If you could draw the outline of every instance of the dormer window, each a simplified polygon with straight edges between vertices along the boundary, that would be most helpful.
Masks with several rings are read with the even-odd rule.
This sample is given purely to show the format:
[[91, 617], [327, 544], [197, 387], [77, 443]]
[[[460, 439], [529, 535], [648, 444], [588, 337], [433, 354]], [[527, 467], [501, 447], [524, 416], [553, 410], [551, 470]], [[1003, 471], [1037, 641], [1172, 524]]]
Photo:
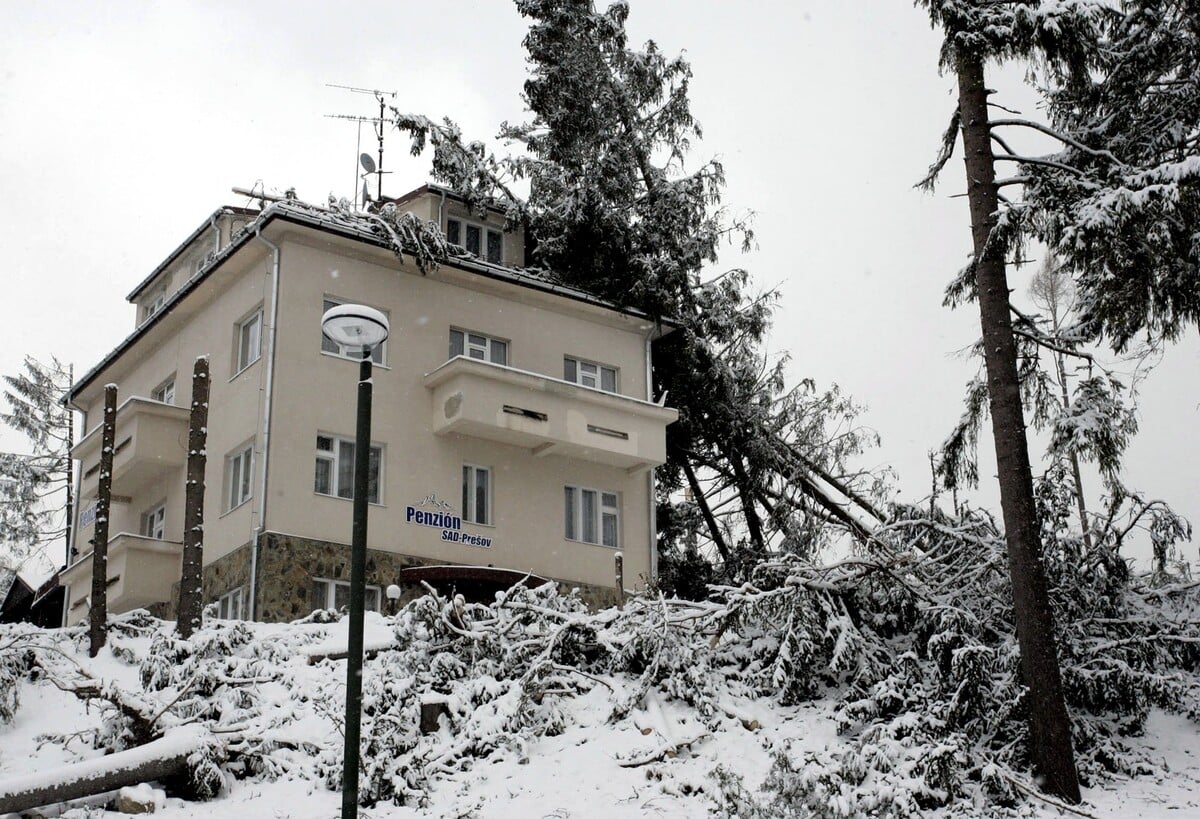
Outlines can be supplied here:
[[449, 242], [460, 246], [476, 256], [495, 264], [503, 264], [502, 255], [503, 239], [501, 231], [488, 226], [451, 218], [447, 220], [446, 237]]
[[150, 299], [142, 305], [142, 311], [141, 322], [143, 323], [153, 316], [164, 306], [167, 296], [165, 287], [163, 287]]

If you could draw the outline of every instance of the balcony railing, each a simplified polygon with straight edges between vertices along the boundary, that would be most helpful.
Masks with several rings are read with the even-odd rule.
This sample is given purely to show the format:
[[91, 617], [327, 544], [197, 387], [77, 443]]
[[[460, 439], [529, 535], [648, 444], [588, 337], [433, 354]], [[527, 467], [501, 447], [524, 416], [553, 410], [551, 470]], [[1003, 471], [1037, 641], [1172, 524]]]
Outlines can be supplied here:
[[[120, 613], [170, 600], [173, 584], [179, 581], [182, 561], [182, 544], [120, 532], [109, 540], [107, 554], [108, 610], [113, 613]], [[70, 589], [66, 624], [74, 624], [87, 617], [87, 599], [91, 592], [92, 556], [90, 551], [62, 572], [60, 581]]]
[[[116, 414], [116, 430], [113, 462], [112, 491], [113, 495], [138, 496], [142, 490], [159, 481], [170, 471], [185, 465], [187, 452], [188, 409], [139, 397], [132, 397], [121, 404]], [[73, 457], [82, 462], [81, 497], [95, 497], [98, 484], [102, 425], [97, 425], [72, 450]]]
[[437, 435], [457, 434], [468, 435], [526, 448], [537, 456], [561, 456], [621, 467], [634, 474], [665, 462], [665, 427], [678, 418], [677, 410], [641, 400], [578, 385], [533, 373], [461, 356], [452, 359], [424, 377], [425, 386], [432, 391], [433, 431]]

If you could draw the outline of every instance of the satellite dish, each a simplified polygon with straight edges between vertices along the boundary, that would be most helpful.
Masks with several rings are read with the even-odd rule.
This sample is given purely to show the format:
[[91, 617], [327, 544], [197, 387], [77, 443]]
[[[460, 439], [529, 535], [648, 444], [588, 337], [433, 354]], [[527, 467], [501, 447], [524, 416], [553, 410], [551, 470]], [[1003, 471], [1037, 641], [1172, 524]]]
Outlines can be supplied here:
[[375, 173], [377, 169], [373, 159], [368, 153], [362, 153], [360, 156], [360, 164], [366, 173]]

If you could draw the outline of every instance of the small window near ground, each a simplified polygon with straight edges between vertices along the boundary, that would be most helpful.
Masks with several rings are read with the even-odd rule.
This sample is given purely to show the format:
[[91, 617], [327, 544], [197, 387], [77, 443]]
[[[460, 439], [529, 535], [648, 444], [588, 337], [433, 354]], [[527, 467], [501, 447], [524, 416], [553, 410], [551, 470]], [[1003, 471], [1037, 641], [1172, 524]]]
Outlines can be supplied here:
[[[311, 591], [312, 611], [329, 609], [339, 611], [349, 607], [350, 582], [318, 578], [313, 580]], [[364, 607], [366, 611], [380, 612], [380, 586], [367, 585], [365, 589]]]
[[252, 487], [253, 445], [248, 445], [226, 458], [226, 509], [231, 510], [243, 503], [251, 497]]
[[[331, 340], [321, 333], [321, 351], [357, 361], [362, 361], [362, 347], [341, 345]], [[372, 362], [380, 365], [384, 364], [387, 341], [372, 348], [371, 353]], [[322, 315], [329, 310], [344, 303], [327, 298], [324, 298], [322, 309]]]
[[165, 537], [165, 503], [161, 503], [141, 516], [141, 526], [140, 533], [142, 536], [161, 540]]
[[491, 470], [486, 467], [464, 464], [462, 468], [462, 517], [464, 521], [486, 525], [490, 525], [492, 521], [491, 512]]
[[564, 356], [564, 380], [587, 387], [615, 393], [617, 389], [617, 369], [593, 362]]
[[575, 486], [565, 486], [564, 491], [565, 539], [607, 546], [615, 548], [619, 547], [619, 533], [620, 515], [618, 493]]
[[[314, 491], [319, 494], [352, 499], [354, 491], [354, 466], [356, 446], [352, 439], [318, 434], [316, 440], [316, 450], [314, 480]], [[371, 445], [368, 463], [368, 503], [381, 503], [381, 473], [383, 461], [382, 446]]]
[[225, 620], [241, 620], [245, 619], [243, 587], [238, 587], [218, 598], [218, 618]]
[[261, 354], [262, 314], [261, 309], [238, 324], [237, 333], [237, 352], [235, 373], [243, 370], [251, 364], [258, 360]]
[[449, 352], [450, 357], [464, 356], [497, 364], [507, 366], [507, 360], [508, 342], [478, 333], [459, 329], [451, 328]]

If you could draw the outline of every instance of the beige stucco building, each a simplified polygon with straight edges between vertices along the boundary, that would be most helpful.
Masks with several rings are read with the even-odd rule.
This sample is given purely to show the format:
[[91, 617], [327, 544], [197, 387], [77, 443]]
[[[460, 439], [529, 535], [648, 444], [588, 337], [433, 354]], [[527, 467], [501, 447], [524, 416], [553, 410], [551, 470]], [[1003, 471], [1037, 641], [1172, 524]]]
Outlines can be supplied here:
[[[82, 435], [73, 452], [80, 465], [73, 562], [61, 571], [67, 624], [86, 619], [105, 384], [118, 385], [108, 572], [110, 612], [149, 605], [170, 614], [180, 569], [191, 374], [195, 358], [208, 355], [211, 368], [204, 517], [204, 593], [223, 615], [282, 621], [343, 603], [348, 577], [357, 354], [323, 339], [319, 320], [330, 304], [356, 302], [384, 311], [391, 324], [391, 337], [375, 355], [367, 605], [379, 605], [380, 589], [395, 583], [416, 594], [417, 568], [444, 565], [490, 567], [552, 579], [601, 603], [614, 593], [614, 557], [623, 555], [626, 588], [642, 587], [654, 574], [653, 468], [665, 460], [665, 428], [678, 414], [650, 395], [650, 341], [668, 329], [639, 314], [523, 271], [524, 245], [520, 232], [504, 232], [502, 213], [474, 216], [446, 191], [428, 185], [396, 201], [396, 207], [438, 224], [450, 240], [474, 253], [422, 273], [407, 254], [400, 260], [371, 216], [324, 211], [292, 201], [275, 202], [262, 211], [222, 207], [128, 296], [137, 307], [137, 329], [73, 387], [68, 403], [82, 414]], [[457, 572], [460, 584], [507, 579], [482, 570]], [[456, 574], [427, 568], [427, 578]]]

